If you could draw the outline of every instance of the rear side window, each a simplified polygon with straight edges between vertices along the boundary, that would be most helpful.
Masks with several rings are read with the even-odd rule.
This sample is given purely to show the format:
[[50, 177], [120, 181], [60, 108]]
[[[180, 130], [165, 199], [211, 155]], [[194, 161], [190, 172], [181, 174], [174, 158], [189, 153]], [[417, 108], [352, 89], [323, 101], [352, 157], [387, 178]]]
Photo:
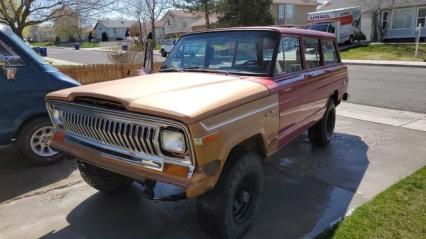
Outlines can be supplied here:
[[336, 49], [334, 44], [332, 40], [321, 40], [322, 49], [324, 62], [325, 65], [329, 65], [334, 64], [339, 62]]
[[278, 53], [277, 58], [275, 73], [286, 73], [297, 72], [302, 70], [302, 66], [300, 49], [299, 38], [297, 37], [283, 37], [280, 44]]
[[304, 45], [304, 53], [306, 64], [308, 69], [311, 68], [319, 67], [320, 66], [320, 62], [319, 45], [318, 39], [310, 38], [305, 38], [303, 39]]

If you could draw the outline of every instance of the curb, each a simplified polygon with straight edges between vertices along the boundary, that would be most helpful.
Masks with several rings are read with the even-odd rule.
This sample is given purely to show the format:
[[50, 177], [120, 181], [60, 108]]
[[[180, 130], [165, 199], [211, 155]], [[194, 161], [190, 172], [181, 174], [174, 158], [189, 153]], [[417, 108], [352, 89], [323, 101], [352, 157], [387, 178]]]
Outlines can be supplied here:
[[357, 65], [376, 66], [385, 66], [404, 67], [409, 67], [422, 68], [426, 68], [426, 62], [395, 62], [389, 61], [391, 62], [379, 61], [375, 62], [373, 61], [353, 60], [342, 60], [342, 64], [343, 63], [347, 65]]

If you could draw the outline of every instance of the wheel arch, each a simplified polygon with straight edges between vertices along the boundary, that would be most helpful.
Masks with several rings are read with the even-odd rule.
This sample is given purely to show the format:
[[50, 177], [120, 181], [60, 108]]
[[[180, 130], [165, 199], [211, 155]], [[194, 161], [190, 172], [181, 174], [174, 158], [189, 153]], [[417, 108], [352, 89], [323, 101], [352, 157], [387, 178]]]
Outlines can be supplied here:
[[26, 118], [20, 123], [18, 128], [15, 133], [15, 138], [17, 138], [21, 132], [21, 131], [25, 126], [26, 125], [30, 122], [36, 119], [47, 117], [48, 118], [49, 116], [47, 112], [42, 112], [44, 113], [38, 113], [30, 116]]

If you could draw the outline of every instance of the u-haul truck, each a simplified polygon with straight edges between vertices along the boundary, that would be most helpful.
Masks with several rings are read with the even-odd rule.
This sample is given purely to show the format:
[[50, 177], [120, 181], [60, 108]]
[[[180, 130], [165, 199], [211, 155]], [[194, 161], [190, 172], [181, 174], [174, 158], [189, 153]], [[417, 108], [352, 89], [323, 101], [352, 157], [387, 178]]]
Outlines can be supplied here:
[[348, 43], [352, 43], [354, 34], [360, 32], [361, 26], [361, 11], [360, 7], [353, 7], [349, 8], [345, 8], [322, 11], [312, 12], [308, 14], [309, 29], [314, 30], [333, 33], [336, 35], [337, 40], [339, 44]]

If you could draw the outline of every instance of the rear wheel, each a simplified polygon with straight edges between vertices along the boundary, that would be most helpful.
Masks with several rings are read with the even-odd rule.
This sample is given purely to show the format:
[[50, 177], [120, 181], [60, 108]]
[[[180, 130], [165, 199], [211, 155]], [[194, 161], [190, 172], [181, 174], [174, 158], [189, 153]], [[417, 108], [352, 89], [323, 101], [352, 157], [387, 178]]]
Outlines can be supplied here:
[[322, 119], [310, 128], [309, 127], [308, 133], [309, 139], [311, 143], [323, 146], [328, 145], [331, 140], [334, 134], [335, 123], [336, 119], [336, 109], [335, 105], [334, 100], [330, 99], [325, 113]]
[[54, 132], [54, 128], [49, 118], [47, 117], [41, 117], [32, 120], [25, 124], [20, 130], [17, 137], [17, 144], [20, 152], [26, 160], [35, 165], [46, 165], [55, 163], [59, 161], [64, 158], [64, 154], [57, 151], [50, 147], [48, 143], [52, 136]]
[[134, 180], [125, 176], [117, 174], [101, 168], [82, 162], [78, 162], [79, 171], [83, 179], [87, 184], [96, 189], [102, 192], [107, 193], [113, 193], [121, 191], [127, 188], [132, 184]]
[[209, 233], [216, 234], [223, 238], [241, 238], [247, 231], [253, 222], [259, 206], [264, 184], [263, 171], [259, 156], [254, 153], [248, 152], [244, 152], [234, 159], [235, 163], [228, 168], [225, 168], [215, 188], [209, 192], [197, 198], [197, 215], [200, 226], [203, 230]]

